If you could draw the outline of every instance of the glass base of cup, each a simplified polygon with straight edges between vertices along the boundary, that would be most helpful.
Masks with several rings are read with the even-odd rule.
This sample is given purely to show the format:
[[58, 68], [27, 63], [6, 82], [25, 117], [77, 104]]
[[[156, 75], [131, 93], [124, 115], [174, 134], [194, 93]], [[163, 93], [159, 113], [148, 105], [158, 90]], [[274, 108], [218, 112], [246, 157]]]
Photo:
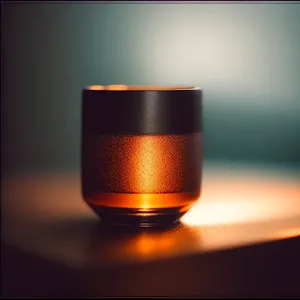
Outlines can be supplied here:
[[97, 193], [93, 198], [85, 198], [85, 200], [88, 204], [100, 218], [103, 223], [110, 224], [116, 226], [154, 227], [162, 227], [171, 226], [179, 222], [180, 218], [187, 212], [200, 196], [199, 192], [184, 192], [182, 193], [148, 194], [133, 194], [111, 193]]
[[120, 226], [150, 228], [157, 227], [162, 228], [171, 227], [177, 224], [182, 216], [186, 213], [187, 209], [183, 207], [178, 207], [163, 209], [152, 209], [147, 211], [143, 210], [136, 209], [122, 208], [110, 208], [93, 205], [89, 204], [95, 213], [100, 217], [101, 221], [104, 225], [115, 226]]

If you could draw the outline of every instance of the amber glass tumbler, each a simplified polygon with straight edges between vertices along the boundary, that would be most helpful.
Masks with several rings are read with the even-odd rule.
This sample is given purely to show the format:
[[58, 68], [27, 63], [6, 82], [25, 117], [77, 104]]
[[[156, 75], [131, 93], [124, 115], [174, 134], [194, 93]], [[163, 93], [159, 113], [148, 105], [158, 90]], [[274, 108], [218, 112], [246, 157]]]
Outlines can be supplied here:
[[91, 86], [83, 90], [82, 113], [82, 190], [83, 198], [100, 217], [103, 222], [115, 225], [149, 227], [165, 227], [177, 222], [191, 207], [200, 196], [201, 186], [202, 152], [202, 92], [200, 88], [192, 87], [115, 86]]

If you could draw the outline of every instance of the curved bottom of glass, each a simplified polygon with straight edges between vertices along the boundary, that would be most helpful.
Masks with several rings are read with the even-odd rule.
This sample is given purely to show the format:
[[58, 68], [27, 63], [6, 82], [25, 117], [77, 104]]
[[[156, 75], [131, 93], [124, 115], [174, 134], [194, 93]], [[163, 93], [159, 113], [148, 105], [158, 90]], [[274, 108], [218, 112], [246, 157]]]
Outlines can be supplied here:
[[184, 209], [184, 207], [178, 207], [163, 209], [153, 209], [146, 212], [144, 210], [124, 208], [110, 208], [93, 205], [89, 204], [93, 211], [100, 217], [102, 225], [117, 226], [137, 227], [150, 228], [157, 227], [162, 228], [171, 227], [175, 225], [179, 222], [180, 218], [185, 214], [188, 208]]
[[100, 218], [103, 223], [118, 226], [151, 227], [166, 227], [171, 226], [178, 222], [183, 215], [187, 212], [200, 196], [199, 192], [185, 192], [181, 193], [151, 194], [133, 194], [111, 193], [99, 193], [91, 198], [85, 198], [85, 200], [88, 204]]

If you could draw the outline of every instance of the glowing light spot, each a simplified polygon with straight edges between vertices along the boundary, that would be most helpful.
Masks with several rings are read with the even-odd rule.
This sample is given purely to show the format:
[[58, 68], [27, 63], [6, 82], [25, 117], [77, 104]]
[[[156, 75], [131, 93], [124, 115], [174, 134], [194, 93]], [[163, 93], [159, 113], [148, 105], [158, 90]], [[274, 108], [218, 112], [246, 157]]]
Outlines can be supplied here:
[[[267, 180], [263, 175], [259, 179], [248, 177], [246, 182], [241, 175], [240, 179], [234, 176], [234, 180], [225, 177], [221, 178], [215, 177], [210, 179], [203, 187], [204, 192], [199, 201], [183, 216], [181, 220], [184, 224], [191, 225], [208, 226], [227, 225], [241, 223], [248, 223], [267, 222], [275, 220], [283, 220], [287, 218], [300, 218], [300, 190], [298, 186], [281, 180], [271, 179]], [[214, 186], [218, 186], [217, 191]]]
[[277, 238], [282, 239], [284, 239], [296, 237], [300, 237], [300, 227], [295, 227], [297, 228], [292, 228], [279, 231], [277, 235]]
[[109, 85], [108, 87], [107, 85], [105, 89], [108, 90], [126, 90], [129, 88], [125, 85]]
[[104, 86], [100, 85], [94, 85], [90, 86], [86, 89], [91, 90], [103, 90], [106, 88]]
[[152, 204], [151, 200], [153, 197], [152, 195], [148, 194], [142, 194], [140, 195], [141, 199], [141, 208], [146, 211], [151, 208]]

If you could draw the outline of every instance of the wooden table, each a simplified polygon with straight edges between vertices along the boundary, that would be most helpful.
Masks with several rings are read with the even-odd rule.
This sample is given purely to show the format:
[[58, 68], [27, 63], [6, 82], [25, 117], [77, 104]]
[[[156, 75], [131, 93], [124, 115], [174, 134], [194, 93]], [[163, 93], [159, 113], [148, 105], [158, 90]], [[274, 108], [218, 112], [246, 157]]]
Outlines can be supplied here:
[[181, 224], [168, 230], [107, 228], [102, 226], [98, 218], [81, 199], [79, 173], [38, 173], [6, 174], [2, 175], [2, 296], [212, 296], [300, 296], [300, 174], [297, 168], [278, 168], [266, 166], [252, 166], [233, 164], [204, 164], [202, 197], [182, 219]]

